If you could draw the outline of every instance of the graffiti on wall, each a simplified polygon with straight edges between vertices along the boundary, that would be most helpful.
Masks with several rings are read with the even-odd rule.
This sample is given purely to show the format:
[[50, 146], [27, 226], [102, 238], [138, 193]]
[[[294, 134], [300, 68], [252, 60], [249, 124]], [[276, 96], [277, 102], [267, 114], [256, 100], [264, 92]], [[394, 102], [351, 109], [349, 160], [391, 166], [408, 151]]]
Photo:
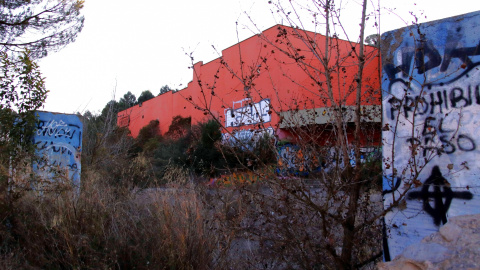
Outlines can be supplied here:
[[282, 175], [296, 175], [305, 176], [309, 174], [309, 172], [315, 172], [320, 170], [322, 166], [321, 158], [318, 154], [319, 152], [314, 149], [303, 149], [296, 145], [287, 144], [277, 148], [278, 151], [277, 172]]
[[[270, 99], [264, 99], [257, 103], [252, 103], [251, 99], [244, 99], [239, 101], [233, 102], [233, 108], [225, 110], [225, 127], [236, 127], [261, 123], [266, 123], [271, 121]], [[239, 108], [235, 108], [235, 106], [240, 106]]]
[[252, 147], [261, 139], [265, 136], [269, 136], [270, 138], [274, 139], [275, 132], [272, 126], [264, 129], [237, 130], [230, 133], [222, 133], [222, 142], [226, 144], [235, 145], [241, 145], [248, 148]]
[[[338, 166], [343, 169], [345, 165], [344, 159], [339, 151], [336, 150], [335, 147], [328, 147], [321, 149], [316, 149], [308, 147], [303, 149], [299, 146], [290, 144], [288, 144], [277, 147], [278, 153], [278, 166], [277, 173], [284, 174], [307, 175], [311, 172], [318, 172], [322, 170], [329, 171], [334, 167]], [[359, 149], [361, 153], [360, 162], [365, 163], [365, 162], [379, 159], [379, 148], [373, 147], [363, 147]], [[352, 146], [349, 152], [348, 161], [352, 166], [356, 166], [355, 161], [355, 152]]]
[[47, 180], [53, 180], [59, 177], [67, 177], [75, 187], [79, 187], [80, 183], [81, 162], [82, 138], [83, 125], [78, 116], [74, 115], [59, 114], [46, 112], [38, 112], [39, 119], [35, 136], [33, 140], [37, 150], [37, 155], [40, 159], [34, 165], [34, 169], [38, 175]]
[[[446, 216], [452, 201], [454, 198], [466, 200], [470, 200], [473, 196], [471, 192], [465, 191], [454, 192], [448, 184], [448, 180], [444, 178], [438, 166], [434, 166], [430, 176], [425, 181], [420, 191], [412, 191], [408, 193], [408, 200], [419, 199], [422, 201], [424, 211], [433, 218], [434, 224], [438, 226], [447, 222], [447, 216]], [[433, 207], [430, 202], [430, 201], [433, 201]]]
[[[382, 35], [382, 44], [383, 74], [382, 87], [385, 91], [383, 95], [383, 118], [384, 124], [382, 133], [384, 169], [384, 204], [386, 208], [401, 194], [407, 190], [404, 207], [395, 209], [385, 217], [388, 250], [391, 260], [407, 246], [418, 242], [424, 237], [438, 230], [439, 226], [446, 223], [451, 216], [480, 213], [480, 199], [477, 180], [480, 173], [480, 168], [476, 166], [480, 151], [480, 62], [480, 11], [460, 16], [392, 31]], [[419, 177], [415, 179], [416, 171]]]

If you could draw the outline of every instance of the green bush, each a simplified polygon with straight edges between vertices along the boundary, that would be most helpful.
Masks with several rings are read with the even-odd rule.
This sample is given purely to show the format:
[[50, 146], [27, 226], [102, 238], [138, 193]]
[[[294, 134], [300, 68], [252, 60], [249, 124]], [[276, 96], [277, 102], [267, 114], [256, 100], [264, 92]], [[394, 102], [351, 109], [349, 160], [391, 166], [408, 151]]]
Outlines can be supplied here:
[[200, 134], [200, 139], [198, 143], [194, 146], [194, 150], [192, 155], [190, 159], [194, 168], [196, 173], [206, 176], [212, 177], [216, 175], [219, 169], [225, 168], [226, 164], [222, 154], [217, 146], [217, 142], [220, 142], [222, 137], [221, 130], [220, 131], [221, 125], [217, 121], [213, 120], [209, 120], [208, 122], [199, 124]]
[[189, 170], [190, 165], [189, 156], [189, 151], [191, 143], [191, 133], [176, 140], [166, 140], [160, 143], [158, 148], [155, 150], [154, 155], [155, 175], [161, 180], [166, 173], [172, 164], [185, 170]]
[[143, 152], [147, 154], [151, 154], [163, 139], [161, 135], [159, 124], [160, 126], [159, 120], [152, 120], [145, 126], [140, 130], [138, 135], [135, 141], [135, 152]]
[[164, 135], [170, 139], [161, 142], [156, 150], [154, 155], [157, 177], [162, 178], [169, 166], [174, 165], [204, 177], [214, 177], [227, 170], [243, 168], [247, 165], [251, 168], [256, 168], [276, 162], [276, 154], [272, 136], [264, 135], [257, 140], [253, 140], [249, 141], [247, 146], [243, 145], [224, 145], [220, 143], [222, 139], [221, 126], [217, 121], [211, 120], [194, 126], [190, 128], [190, 118], [182, 118], [178, 116], [173, 119], [173, 121], [168, 133]]
[[[174, 165], [196, 173], [197, 175], [210, 176], [215, 175], [220, 168], [225, 168], [225, 162], [221, 152], [219, 150], [216, 143], [221, 140], [220, 124], [213, 120], [198, 125], [192, 128], [189, 127], [190, 119], [188, 118], [175, 117], [169, 130], [170, 139], [162, 142], [156, 150], [154, 156], [157, 176], [161, 178], [166, 172], [170, 165]], [[182, 136], [172, 136], [176, 135], [182, 134]]]

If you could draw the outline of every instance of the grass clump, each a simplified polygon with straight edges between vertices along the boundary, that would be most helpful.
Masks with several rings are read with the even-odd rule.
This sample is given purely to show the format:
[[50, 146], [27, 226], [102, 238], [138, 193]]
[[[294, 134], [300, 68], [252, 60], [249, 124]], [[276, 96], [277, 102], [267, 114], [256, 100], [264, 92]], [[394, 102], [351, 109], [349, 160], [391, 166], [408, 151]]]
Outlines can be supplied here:
[[165, 190], [150, 189], [139, 192], [119, 192], [116, 188], [102, 182], [97, 174], [83, 176], [84, 183], [82, 192], [76, 195], [74, 191], [53, 192], [39, 196], [29, 191], [11, 204], [10, 215], [4, 218], [0, 232], [2, 246], [0, 248], [1, 253], [0, 264], [5, 269], [120, 269], [207, 269], [211, 266], [214, 243], [214, 238], [204, 224], [202, 216], [204, 211], [196, 193], [185, 189], [175, 189], [167, 195]]

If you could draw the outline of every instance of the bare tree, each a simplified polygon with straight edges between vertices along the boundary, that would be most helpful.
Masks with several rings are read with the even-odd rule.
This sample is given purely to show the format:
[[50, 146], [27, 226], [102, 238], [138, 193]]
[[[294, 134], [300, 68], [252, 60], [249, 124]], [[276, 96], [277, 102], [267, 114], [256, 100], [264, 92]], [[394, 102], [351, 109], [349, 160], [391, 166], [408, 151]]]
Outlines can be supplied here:
[[[406, 192], [400, 194], [383, 210], [381, 161], [379, 156], [381, 120], [380, 103], [381, 98], [379, 46], [364, 46], [367, 12], [367, 0], [360, 3], [359, 34], [351, 41], [340, 19], [341, 8], [332, 0], [309, 2], [305, 4], [298, 2], [268, 1], [290, 27], [278, 26], [276, 35], [260, 31], [251, 20], [259, 42], [259, 56], [252, 60], [238, 43], [238, 59], [219, 58], [219, 66], [212, 79], [194, 69], [194, 75], [202, 92], [198, 99], [186, 97], [198, 108], [224, 126], [222, 131], [238, 144], [231, 149], [233, 153], [250, 148], [235, 135], [236, 129], [230, 127], [212, 107], [212, 100], [219, 99], [228, 108], [229, 104], [215, 93], [220, 76], [225, 76], [224, 69], [237, 81], [249, 105], [256, 111], [254, 104], [267, 98], [271, 101], [269, 113], [281, 119], [273, 128], [287, 130], [295, 147], [290, 147], [289, 161], [279, 154], [277, 168], [286, 172], [296, 168], [295, 174], [309, 175], [305, 179], [253, 170], [265, 186], [259, 189], [241, 186], [238, 193], [226, 206], [234, 202], [236, 214], [226, 222], [239, 238], [229, 239], [234, 243], [243, 237], [257, 243], [262, 254], [270, 254], [270, 264], [261, 265], [266, 268], [271, 267], [314, 269], [320, 267], [342, 269], [358, 268], [377, 259], [382, 255], [381, 240], [382, 217], [405, 200]], [[258, 87], [256, 81], [270, 77], [277, 96], [269, 96]], [[293, 84], [305, 93], [303, 97], [286, 98], [288, 89]], [[303, 30], [309, 27], [302, 22], [311, 20], [315, 29], [324, 34]], [[272, 127], [260, 120], [254, 127], [262, 131]], [[251, 266], [258, 267], [263, 259], [251, 260]], [[264, 166], [262, 159], [257, 157], [254, 161], [259, 164], [256, 168]], [[285, 79], [281, 83], [275, 81], [279, 72]], [[418, 173], [407, 181], [417, 181]], [[303, 73], [299, 79], [292, 70]], [[376, 155], [366, 149], [376, 149]], [[253, 168], [246, 163], [244, 169]], [[347, 40], [339, 39], [340, 34]]]

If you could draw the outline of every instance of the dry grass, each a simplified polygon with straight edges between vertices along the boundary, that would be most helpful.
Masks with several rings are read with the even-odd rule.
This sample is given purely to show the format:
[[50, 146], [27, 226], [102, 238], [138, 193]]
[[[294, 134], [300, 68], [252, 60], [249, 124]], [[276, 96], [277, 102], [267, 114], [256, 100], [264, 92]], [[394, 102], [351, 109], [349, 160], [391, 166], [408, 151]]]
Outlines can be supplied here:
[[[2, 204], [0, 230], [0, 269], [331, 269], [336, 268], [326, 248], [338, 248], [342, 229], [324, 215], [320, 215], [318, 207], [325, 204], [325, 187], [320, 183], [313, 185], [299, 179], [281, 179], [270, 174], [259, 174], [254, 184], [244, 181], [229, 186], [211, 187], [192, 183], [187, 173], [171, 165], [164, 180], [170, 183], [165, 187], [135, 190], [114, 186], [103, 178], [103, 173], [87, 169], [82, 176], [81, 192], [77, 193], [63, 184], [45, 191], [41, 195], [37, 192], [16, 192], [18, 196], [7, 203]], [[358, 261], [378, 253], [380, 229], [374, 224], [362, 230], [360, 239], [372, 240], [357, 246]], [[365, 204], [365, 217], [376, 209], [366, 191], [361, 200]], [[342, 205], [331, 204], [328, 213], [342, 211]]]
[[2, 241], [0, 264], [0, 268], [5, 269], [27, 268], [34, 269], [211, 269], [214, 239], [204, 225], [202, 205], [194, 193], [178, 189], [173, 193], [168, 194], [156, 193], [151, 200], [141, 200], [136, 192], [125, 192], [102, 183], [97, 174], [83, 175], [82, 192], [77, 196], [74, 191], [51, 192], [40, 195], [28, 192], [11, 204], [12, 210], [4, 218], [0, 236]]

